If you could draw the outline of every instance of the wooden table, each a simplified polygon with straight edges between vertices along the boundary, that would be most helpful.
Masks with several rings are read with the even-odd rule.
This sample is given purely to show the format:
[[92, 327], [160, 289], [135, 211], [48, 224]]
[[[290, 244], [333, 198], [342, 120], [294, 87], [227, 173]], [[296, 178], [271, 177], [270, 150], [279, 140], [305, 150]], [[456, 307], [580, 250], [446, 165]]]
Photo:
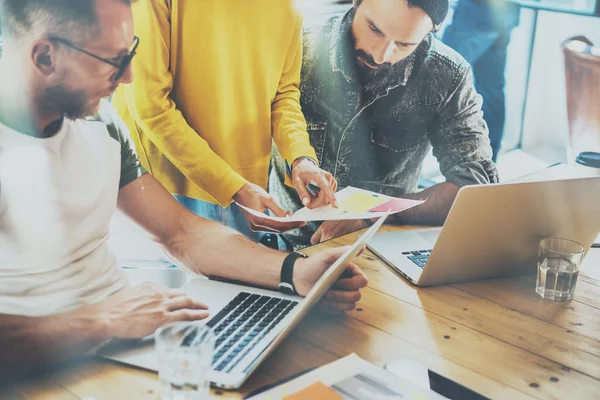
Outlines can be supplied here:
[[[308, 368], [322, 365], [353, 352], [379, 366], [403, 357], [410, 358], [493, 399], [600, 399], [600, 250], [596, 249], [586, 258], [573, 301], [565, 303], [545, 301], [534, 293], [534, 277], [494, 280], [432, 288], [417, 289], [395, 275], [371, 254], [365, 253], [359, 262], [369, 276], [370, 282], [357, 309], [344, 317], [331, 319], [314, 311], [256, 372], [239, 392], [213, 391], [214, 398], [238, 398], [252, 390]], [[159, 386], [156, 374], [98, 359], [88, 359], [73, 363], [48, 374], [15, 385], [0, 393], [1, 399], [82, 399], [88, 397], [105, 400], [124, 399], [159, 399]], [[349, 244], [357, 237], [356, 233], [309, 249], [309, 254], [325, 247]], [[384, 227], [388, 230], [401, 228]]]

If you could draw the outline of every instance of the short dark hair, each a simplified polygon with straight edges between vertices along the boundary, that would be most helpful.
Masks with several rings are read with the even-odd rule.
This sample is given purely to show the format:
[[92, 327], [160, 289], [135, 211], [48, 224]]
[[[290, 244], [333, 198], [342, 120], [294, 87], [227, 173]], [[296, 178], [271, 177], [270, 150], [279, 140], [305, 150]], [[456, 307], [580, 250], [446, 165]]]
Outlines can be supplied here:
[[[87, 38], [91, 37], [97, 28], [96, 0], [0, 0], [0, 23], [4, 36], [15, 38], [20, 38], [31, 34], [44, 35], [76, 36]], [[125, 4], [129, 5], [136, 0], [115, 0]]]

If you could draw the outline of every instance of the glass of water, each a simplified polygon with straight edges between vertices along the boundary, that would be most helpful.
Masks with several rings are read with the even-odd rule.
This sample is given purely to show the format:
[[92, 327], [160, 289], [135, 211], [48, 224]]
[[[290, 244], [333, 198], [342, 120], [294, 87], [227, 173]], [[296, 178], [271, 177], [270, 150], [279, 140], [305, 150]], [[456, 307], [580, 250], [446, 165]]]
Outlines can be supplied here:
[[158, 329], [155, 334], [155, 348], [159, 363], [159, 377], [161, 384], [163, 400], [203, 400], [209, 398], [210, 381], [208, 376], [211, 366], [215, 345], [215, 337], [211, 329], [198, 322], [179, 322], [166, 325]]
[[539, 249], [536, 291], [540, 296], [546, 299], [557, 301], [569, 301], [573, 299], [574, 294], [580, 267], [585, 249], [581, 244], [570, 240], [552, 237], [541, 240]]

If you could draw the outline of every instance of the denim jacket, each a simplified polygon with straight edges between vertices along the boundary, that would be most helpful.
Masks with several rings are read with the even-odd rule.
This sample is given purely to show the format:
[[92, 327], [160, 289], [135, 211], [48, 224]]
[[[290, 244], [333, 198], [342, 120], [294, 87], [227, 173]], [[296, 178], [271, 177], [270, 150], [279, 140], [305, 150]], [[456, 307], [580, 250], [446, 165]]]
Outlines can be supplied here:
[[[462, 57], [430, 34], [409, 57], [393, 68], [394, 77], [367, 99], [356, 74], [356, 63], [350, 35], [353, 12], [351, 8], [345, 15], [332, 18], [323, 25], [305, 32], [301, 87], [301, 104], [306, 119], [311, 144], [315, 149], [321, 167], [335, 176], [341, 189], [349, 185], [394, 196], [417, 192], [422, 162], [432, 147], [446, 180], [459, 186], [498, 182], [497, 170], [493, 162], [487, 127], [482, 117], [481, 100], [474, 87], [470, 67]], [[270, 190], [283, 206], [294, 211], [302, 207], [298, 197], [293, 189], [284, 187], [281, 180], [285, 171], [276, 153], [270, 181]], [[304, 233], [308, 235], [317, 227], [309, 226]]]

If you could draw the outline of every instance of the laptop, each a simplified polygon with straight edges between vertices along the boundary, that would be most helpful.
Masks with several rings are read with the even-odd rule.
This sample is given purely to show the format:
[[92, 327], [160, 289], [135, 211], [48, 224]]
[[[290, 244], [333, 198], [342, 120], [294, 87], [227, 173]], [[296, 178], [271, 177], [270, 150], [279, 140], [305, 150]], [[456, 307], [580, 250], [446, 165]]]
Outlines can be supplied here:
[[541, 239], [552, 236], [566, 238], [581, 243], [587, 252], [600, 231], [600, 177], [537, 182], [480, 185], [461, 188], [443, 227], [413, 231], [379, 232], [369, 242], [369, 249], [379, 257], [395, 272], [418, 286], [431, 286], [536, 273], [538, 248]]
[[[323, 296], [380, 227], [389, 214], [385, 214], [362, 235], [321, 277], [305, 298], [295, 295], [287, 295], [280, 292], [202, 278], [194, 279], [182, 287], [190, 296], [199, 300], [208, 305], [211, 315], [204, 323], [212, 329], [216, 335], [216, 346], [209, 377], [213, 386], [229, 389], [239, 388], [253, 372], [285, 338], [307, 313]], [[132, 341], [116, 340], [101, 348], [96, 355], [101, 357], [151, 370], [158, 371], [158, 362], [154, 350], [153, 337], [148, 337], [141, 340]]]

